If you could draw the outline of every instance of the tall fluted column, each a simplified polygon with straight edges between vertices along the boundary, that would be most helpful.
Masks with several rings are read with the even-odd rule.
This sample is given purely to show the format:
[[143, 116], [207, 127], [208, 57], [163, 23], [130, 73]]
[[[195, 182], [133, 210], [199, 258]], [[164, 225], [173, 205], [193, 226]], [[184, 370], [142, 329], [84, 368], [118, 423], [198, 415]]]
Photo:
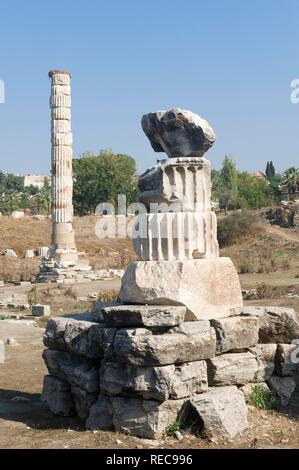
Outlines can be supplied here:
[[78, 259], [76, 249], [74, 232], [72, 224], [73, 220], [73, 209], [72, 196], [73, 190], [72, 167], [72, 146], [73, 140], [71, 128], [71, 78], [69, 72], [57, 71], [50, 71], [49, 75], [51, 79], [51, 95], [50, 99], [51, 117], [51, 133], [52, 155], [51, 162], [52, 184], [52, 257], [66, 265], [72, 266], [76, 264]]

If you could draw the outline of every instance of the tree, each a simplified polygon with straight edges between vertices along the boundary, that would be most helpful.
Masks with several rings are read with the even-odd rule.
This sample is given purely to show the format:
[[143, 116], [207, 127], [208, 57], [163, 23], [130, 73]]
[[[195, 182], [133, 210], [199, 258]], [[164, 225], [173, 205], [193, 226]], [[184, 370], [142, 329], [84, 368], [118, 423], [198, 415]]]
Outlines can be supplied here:
[[282, 184], [287, 187], [289, 194], [295, 193], [299, 188], [299, 169], [294, 167], [291, 167], [283, 173], [282, 178]]
[[215, 188], [215, 194], [220, 206], [226, 210], [236, 208], [237, 203], [238, 189], [238, 175], [235, 163], [231, 157], [226, 156], [223, 162], [222, 168], [218, 175], [214, 174]]
[[268, 206], [272, 204], [273, 198], [268, 182], [263, 179], [258, 178], [252, 175], [247, 172], [238, 173], [238, 207], [244, 209], [255, 209]]
[[73, 160], [74, 188], [74, 208], [76, 213], [80, 215], [90, 214], [94, 212], [98, 204], [105, 202], [114, 204], [115, 209], [117, 207], [118, 195], [122, 194], [126, 196], [128, 205], [137, 201], [137, 183], [135, 178], [136, 168], [135, 160], [131, 156], [120, 154], [115, 154], [110, 150], [101, 150], [98, 155], [94, 156], [89, 154], [84, 154], [77, 159]]
[[45, 178], [44, 181], [44, 186], [38, 191], [36, 199], [36, 204], [38, 212], [43, 211], [47, 212], [48, 213], [50, 212], [51, 204], [51, 187], [47, 178]]
[[274, 165], [272, 161], [268, 161], [266, 167], [266, 175], [268, 180], [270, 180], [275, 177], [275, 173], [276, 174]]

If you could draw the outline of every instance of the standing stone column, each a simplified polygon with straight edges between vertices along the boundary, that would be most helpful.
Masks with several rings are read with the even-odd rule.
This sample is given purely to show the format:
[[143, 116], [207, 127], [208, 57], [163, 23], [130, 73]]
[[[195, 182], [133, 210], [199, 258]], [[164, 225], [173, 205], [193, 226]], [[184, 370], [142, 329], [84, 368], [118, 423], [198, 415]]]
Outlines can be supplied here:
[[71, 127], [71, 77], [68, 72], [60, 71], [50, 71], [51, 85], [50, 107], [51, 111], [51, 180], [52, 202], [52, 241], [48, 257], [43, 258], [40, 267], [40, 271], [36, 278], [37, 282], [50, 282], [63, 281], [67, 279], [76, 281], [84, 278], [87, 272], [92, 270], [84, 253], [77, 253], [73, 223], [73, 203], [72, 199], [73, 189], [72, 164], [73, 153], [72, 149], [73, 139]]
[[54, 71], [50, 71], [49, 75], [51, 79], [51, 95], [50, 99], [51, 117], [51, 133], [52, 155], [51, 162], [52, 184], [52, 241], [51, 256], [59, 262], [63, 268], [77, 265], [78, 257], [75, 242], [74, 230], [72, 225], [73, 219], [73, 209], [72, 196], [73, 190], [72, 167], [72, 160], [73, 156], [72, 149], [73, 138], [71, 128], [71, 91], [70, 84], [71, 78], [69, 72]]

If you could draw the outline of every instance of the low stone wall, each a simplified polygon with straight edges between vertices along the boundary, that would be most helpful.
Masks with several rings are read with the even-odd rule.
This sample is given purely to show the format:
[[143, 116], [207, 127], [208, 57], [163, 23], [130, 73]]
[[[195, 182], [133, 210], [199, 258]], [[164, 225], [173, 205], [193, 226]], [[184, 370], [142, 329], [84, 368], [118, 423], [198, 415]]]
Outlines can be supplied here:
[[234, 437], [248, 427], [246, 400], [257, 383], [267, 384], [282, 406], [287, 405], [295, 388], [294, 375], [298, 373], [298, 365], [294, 359], [298, 345], [294, 340], [299, 337], [299, 325], [293, 310], [278, 308], [244, 308], [231, 317], [209, 321], [185, 322], [186, 307], [146, 306], [124, 306], [104, 307], [100, 313], [97, 302], [95, 312], [74, 318], [49, 318], [43, 342], [47, 348], [42, 354], [50, 374], [45, 377], [42, 398], [53, 413], [63, 416], [77, 414], [86, 424], [87, 429], [114, 430], [145, 438], [160, 438], [173, 422], [186, 423], [209, 435], [223, 435]]

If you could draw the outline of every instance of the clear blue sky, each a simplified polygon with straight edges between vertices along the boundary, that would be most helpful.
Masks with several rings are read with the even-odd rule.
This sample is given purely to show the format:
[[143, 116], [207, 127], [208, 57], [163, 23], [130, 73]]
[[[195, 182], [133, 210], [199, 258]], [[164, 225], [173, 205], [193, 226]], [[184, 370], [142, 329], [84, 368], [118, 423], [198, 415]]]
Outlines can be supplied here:
[[299, 0], [45, 0], [2, 0], [0, 7], [0, 78], [6, 83], [6, 104], [0, 104], [0, 167], [3, 171], [49, 173], [50, 159], [49, 126], [49, 81], [47, 74], [50, 69], [66, 69], [71, 71], [73, 79], [73, 112], [74, 156], [86, 151], [95, 152], [102, 148], [110, 148], [116, 152], [130, 154], [136, 159], [140, 173], [164, 155], [154, 153], [140, 127], [142, 113], [175, 107], [190, 109], [208, 120], [216, 132], [218, 139], [214, 147], [207, 155], [218, 169], [225, 154], [232, 154], [240, 169], [252, 171], [264, 168], [267, 160], [272, 159], [278, 169], [298, 164], [299, 148], [299, 104], [295, 105], [290, 102], [290, 82], [299, 76]]

